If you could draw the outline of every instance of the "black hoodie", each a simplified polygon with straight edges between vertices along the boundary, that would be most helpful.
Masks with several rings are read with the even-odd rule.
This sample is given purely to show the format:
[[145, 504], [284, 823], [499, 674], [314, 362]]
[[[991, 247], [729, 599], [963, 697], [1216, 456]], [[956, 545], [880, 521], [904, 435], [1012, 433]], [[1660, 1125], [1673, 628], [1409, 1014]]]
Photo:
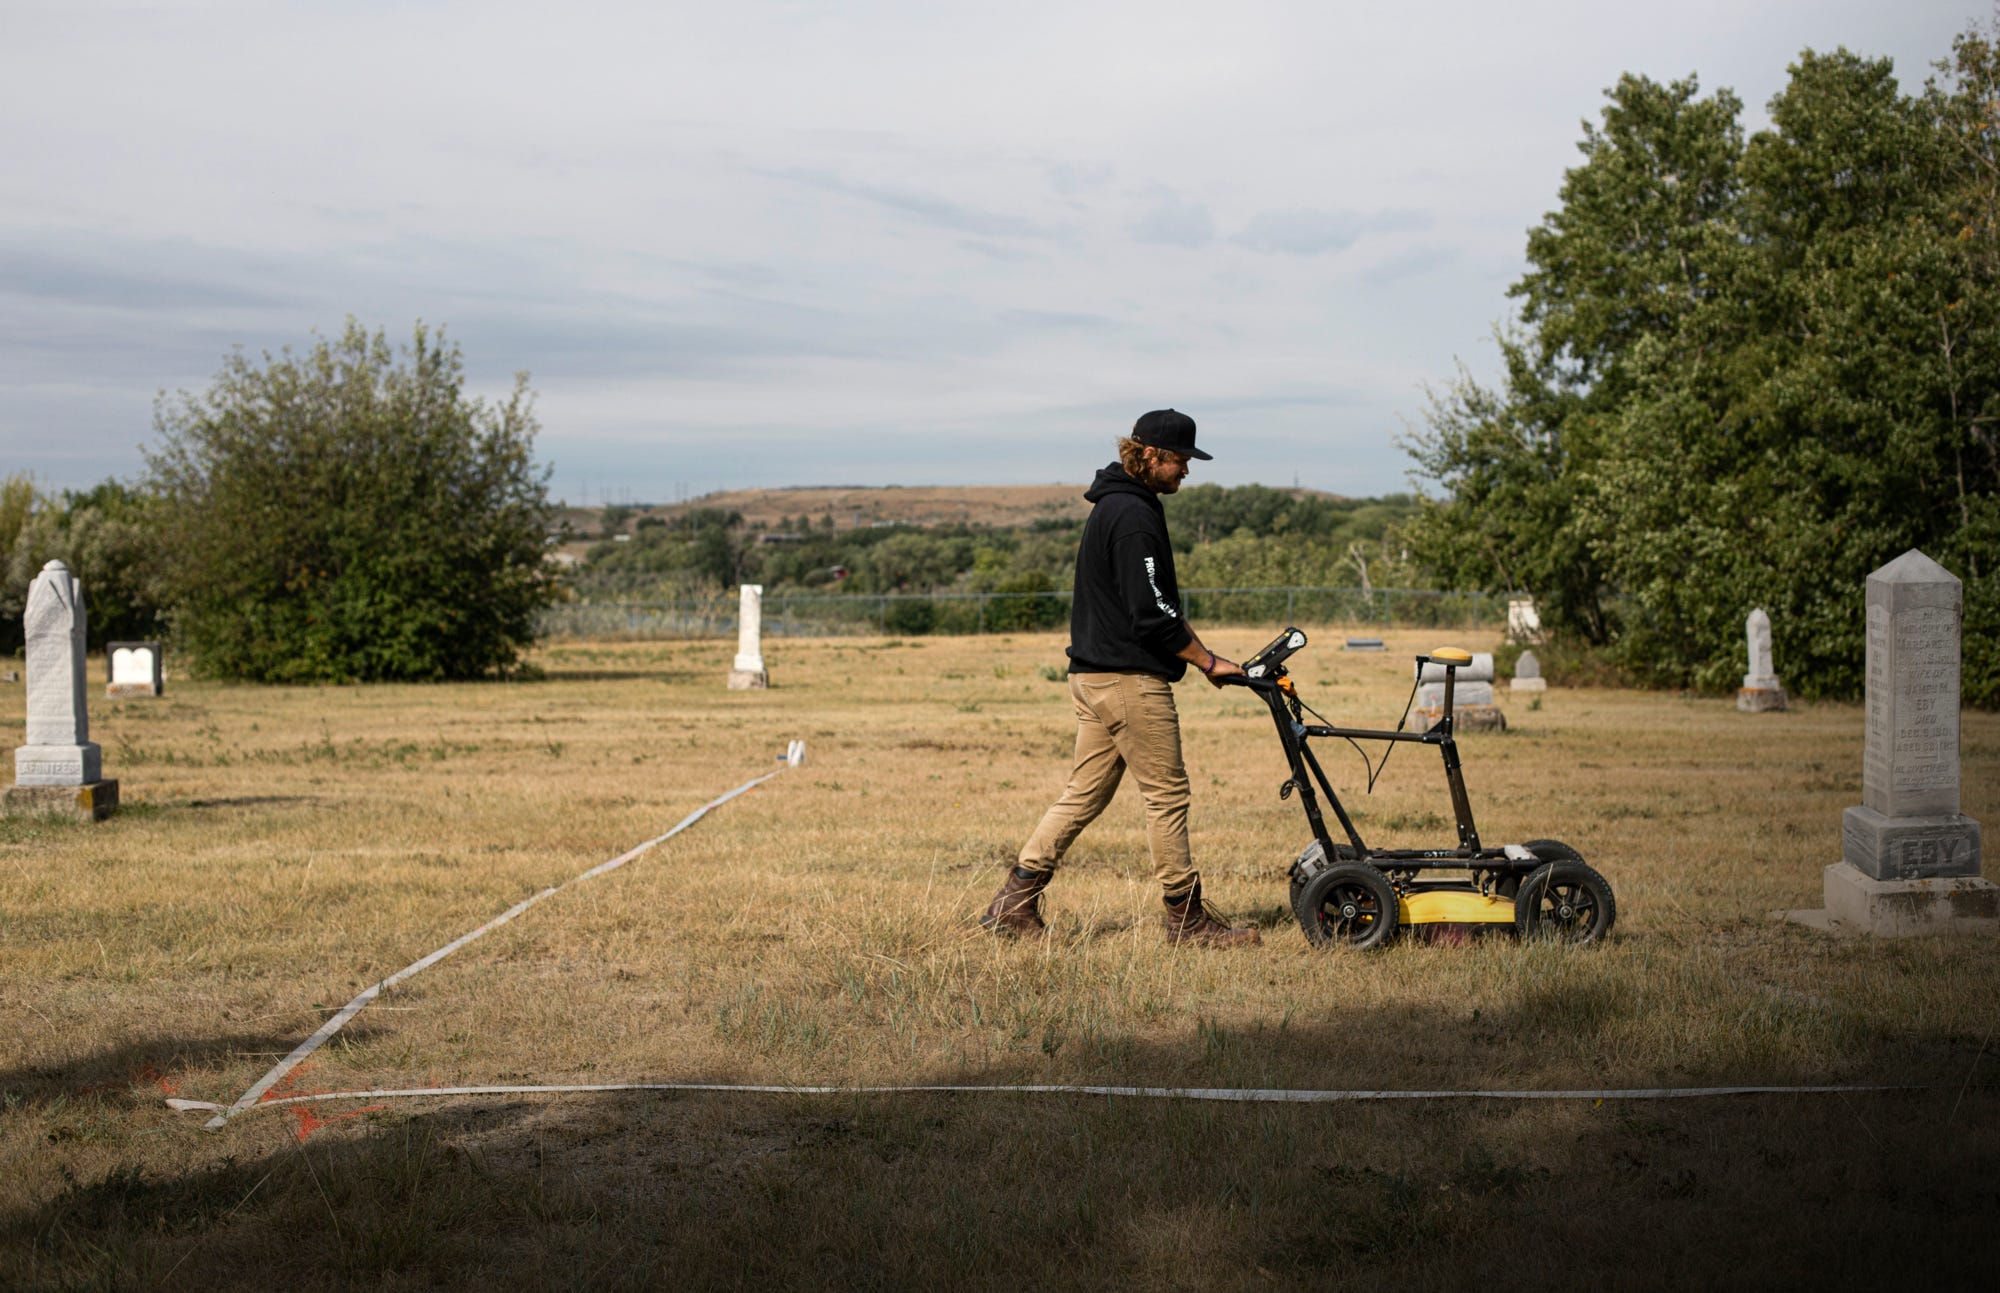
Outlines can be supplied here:
[[1176, 654], [1193, 638], [1181, 617], [1178, 584], [1162, 506], [1155, 494], [1115, 463], [1099, 470], [1085, 498], [1094, 504], [1083, 530], [1076, 563], [1069, 656], [1071, 673], [1140, 671], [1179, 681], [1188, 667]]

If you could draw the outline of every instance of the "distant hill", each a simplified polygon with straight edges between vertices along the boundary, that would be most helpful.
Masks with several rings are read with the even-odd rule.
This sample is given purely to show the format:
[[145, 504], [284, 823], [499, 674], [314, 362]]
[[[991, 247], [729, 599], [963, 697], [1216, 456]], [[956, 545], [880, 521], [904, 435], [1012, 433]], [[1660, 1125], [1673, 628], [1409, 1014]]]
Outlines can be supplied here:
[[[687, 510], [706, 509], [740, 512], [748, 525], [776, 529], [785, 518], [805, 518], [815, 526], [829, 514], [840, 531], [887, 522], [921, 526], [964, 524], [1004, 528], [1025, 526], [1041, 520], [1082, 520], [1090, 510], [1083, 498], [1086, 482], [1060, 484], [965, 486], [843, 486], [732, 490], [712, 493], [678, 504], [634, 509], [621, 528], [631, 531], [641, 517], [654, 516], [667, 521]], [[1294, 497], [1318, 493], [1310, 490], [1285, 490]]]
[[845, 530], [883, 522], [925, 526], [960, 523], [1006, 527], [1026, 525], [1040, 519], [1082, 519], [1090, 508], [1082, 498], [1085, 484], [964, 486], [842, 486], [731, 490], [708, 494], [682, 504], [651, 508], [640, 514], [669, 519], [688, 509], [716, 509], [742, 513], [746, 524], [777, 528], [785, 517], [804, 517], [815, 524], [830, 514], [837, 529]]

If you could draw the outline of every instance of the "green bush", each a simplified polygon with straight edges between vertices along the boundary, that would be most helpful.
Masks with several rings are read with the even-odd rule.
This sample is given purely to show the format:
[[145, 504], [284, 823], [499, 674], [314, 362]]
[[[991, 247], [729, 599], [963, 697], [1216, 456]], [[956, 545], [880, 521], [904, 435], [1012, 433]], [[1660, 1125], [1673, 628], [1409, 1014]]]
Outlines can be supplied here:
[[351, 319], [337, 343], [319, 339], [304, 356], [229, 357], [208, 391], [159, 400], [154, 416], [162, 447], [148, 456], [152, 485], [160, 497], [168, 602], [177, 634], [198, 672], [254, 682], [461, 679], [507, 672], [532, 637], [536, 613], [556, 592], [543, 547], [551, 516], [544, 470], [531, 460], [535, 421], [525, 372], [497, 406], [464, 396], [461, 352], [419, 324], [399, 363], [380, 332], [371, 337]]
[[887, 604], [884, 616], [884, 627], [891, 633], [914, 636], [930, 634], [935, 626], [936, 612], [932, 601], [927, 598], [917, 597], [904, 599], [891, 599]]

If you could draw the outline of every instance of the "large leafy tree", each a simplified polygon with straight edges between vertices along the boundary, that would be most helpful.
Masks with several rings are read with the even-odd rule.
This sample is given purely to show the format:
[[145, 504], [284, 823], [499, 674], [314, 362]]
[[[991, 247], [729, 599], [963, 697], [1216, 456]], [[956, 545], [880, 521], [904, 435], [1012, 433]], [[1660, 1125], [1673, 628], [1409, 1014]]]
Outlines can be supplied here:
[[154, 535], [160, 519], [152, 497], [117, 480], [107, 480], [87, 491], [68, 491], [59, 497], [38, 494], [25, 477], [16, 476], [0, 490], [0, 650], [18, 650], [22, 644], [22, 615], [31, 583], [49, 559], [61, 559], [82, 582], [86, 595], [88, 637], [93, 648], [114, 640], [155, 637], [161, 632], [163, 552]]
[[1507, 341], [1508, 383], [1491, 393], [1460, 380], [1413, 443], [1420, 471], [1443, 486], [1447, 499], [1427, 515], [1420, 546], [1427, 556], [1466, 536], [1504, 536], [1518, 584], [1545, 592], [1554, 623], [1615, 649], [1630, 669], [1667, 684], [1724, 687], [1742, 667], [1742, 619], [1752, 605], [1772, 611], [1782, 672], [1806, 694], [1855, 694], [1861, 682], [1860, 580], [1906, 547], [1923, 546], [1967, 579], [1967, 696], [2000, 703], [1993, 559], [2000, 480], [1993, 443], [2000, 362], [1994, 323], [1994, 46], [1976, 34], [1961, 38], [1943, 78], [1916, 96], [1899, 92], [1887, 60], [1805, 53], [1771, 106], [1772, 128], [1744, 141], [1728, 93], [1701, 100], [1692, 81], [1665, 87], [1628, 77], [1611, 92], [1603, 130], [1586, 129], [1585, 162], [1564, 183], [1564, 205], [1530, 235], [1519, 336]]
[[1631, 349], [1641, 339], [1670, 331], [1714, 294], [1737, 250], [1726, 220], [1736, 197], [1735, 165], [1742, 148], [1738, 100], [1726, 90], [1704, 99], [1694, 78], [1667, 85], [1627, 75], [1608, 93], [1602, 128], [1586, 123], [1580, 148], [1585, 160], [1564, 179], [1562, 205], [1528, 235], [1529, 272], [1509, 292], [1521, 301], [1520, 326], [1499, 338], [1507, 376], [1499, 390], [1484, 389], [1464, 374], [1432, 398], [1425, 428], [1410, 443], [1420, 474], [1444, 486], [1455, 506], [1430, 510], [1413, 533], [1419, 559], [1450, 586], [1535, 589], [1543, 597], [1545, 618], [1601, 645], [1620, 629], [1609, 607], [1597, 473], [1610, 423], [1637, 380], [1630, 370]]
[[466, 397], [460, 349], [420, 324], [398, 360], [385, 339], [350, 320], [337, 342], [320, 339], [303, 355], [231, 356], [207, 391], [159, 401], [154, 415], [161, 446], [148, 456], [152, 485], [160, 496], [169, 551], [168, 596], [178, 634], [203, 673], [259, 681], [471, 678], [507, 671], [532, 639], [535, 614], [555, 593], [544, 547], [550, 514], [545, 472], [531, 457], [536, 424], [525, 373], [497, 405]]

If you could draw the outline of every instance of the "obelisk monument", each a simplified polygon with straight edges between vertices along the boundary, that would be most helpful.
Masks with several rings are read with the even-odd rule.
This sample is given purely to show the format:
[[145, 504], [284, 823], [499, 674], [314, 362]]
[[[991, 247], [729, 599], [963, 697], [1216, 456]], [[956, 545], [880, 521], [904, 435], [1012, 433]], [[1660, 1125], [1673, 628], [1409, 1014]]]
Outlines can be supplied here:
[[11, 811], [68, 812], [91, 818], [108, 817], [117, 806], [117, 782], [103, 779], [100, 747], [88, 739], [86, 660], [86, 614], [81, 585], [61, 560], [50, 560], [31, 584], [25, 606], [27, 742], [15, 751], [15, 785], [6, 793], [6, 807]]
[[745, 584], [740, 586], [740, 605], [738, 647], [733, 666], [727, 677], [727, 688], [734, 690], [769, 688], [769, 677], [761, 653], [761, 585]]
[[1771, 622], [1762, 607], [1752, 610], [1745, 621], [1748, 668], [1737, 696], [1737, 709], [1746, 712], [1781, 711], [1787, 709], [1787, 697], [1780, 681], [1774, 673]]
[[1960, 812], [1961, 580], [1914, 548], [1869, 575], [1866, 584], [1865, 744], [1862, 804], [1845, 809], [1842, 825], [1842, 860], [1824, 869], [1824, 913], [1802, 913], [1809, 923], [1819, 914], [1839, 929], [1885, 935], [1963, 932], [2000, 933], [2000, 887], [1982, 879], [1980, 823]]

